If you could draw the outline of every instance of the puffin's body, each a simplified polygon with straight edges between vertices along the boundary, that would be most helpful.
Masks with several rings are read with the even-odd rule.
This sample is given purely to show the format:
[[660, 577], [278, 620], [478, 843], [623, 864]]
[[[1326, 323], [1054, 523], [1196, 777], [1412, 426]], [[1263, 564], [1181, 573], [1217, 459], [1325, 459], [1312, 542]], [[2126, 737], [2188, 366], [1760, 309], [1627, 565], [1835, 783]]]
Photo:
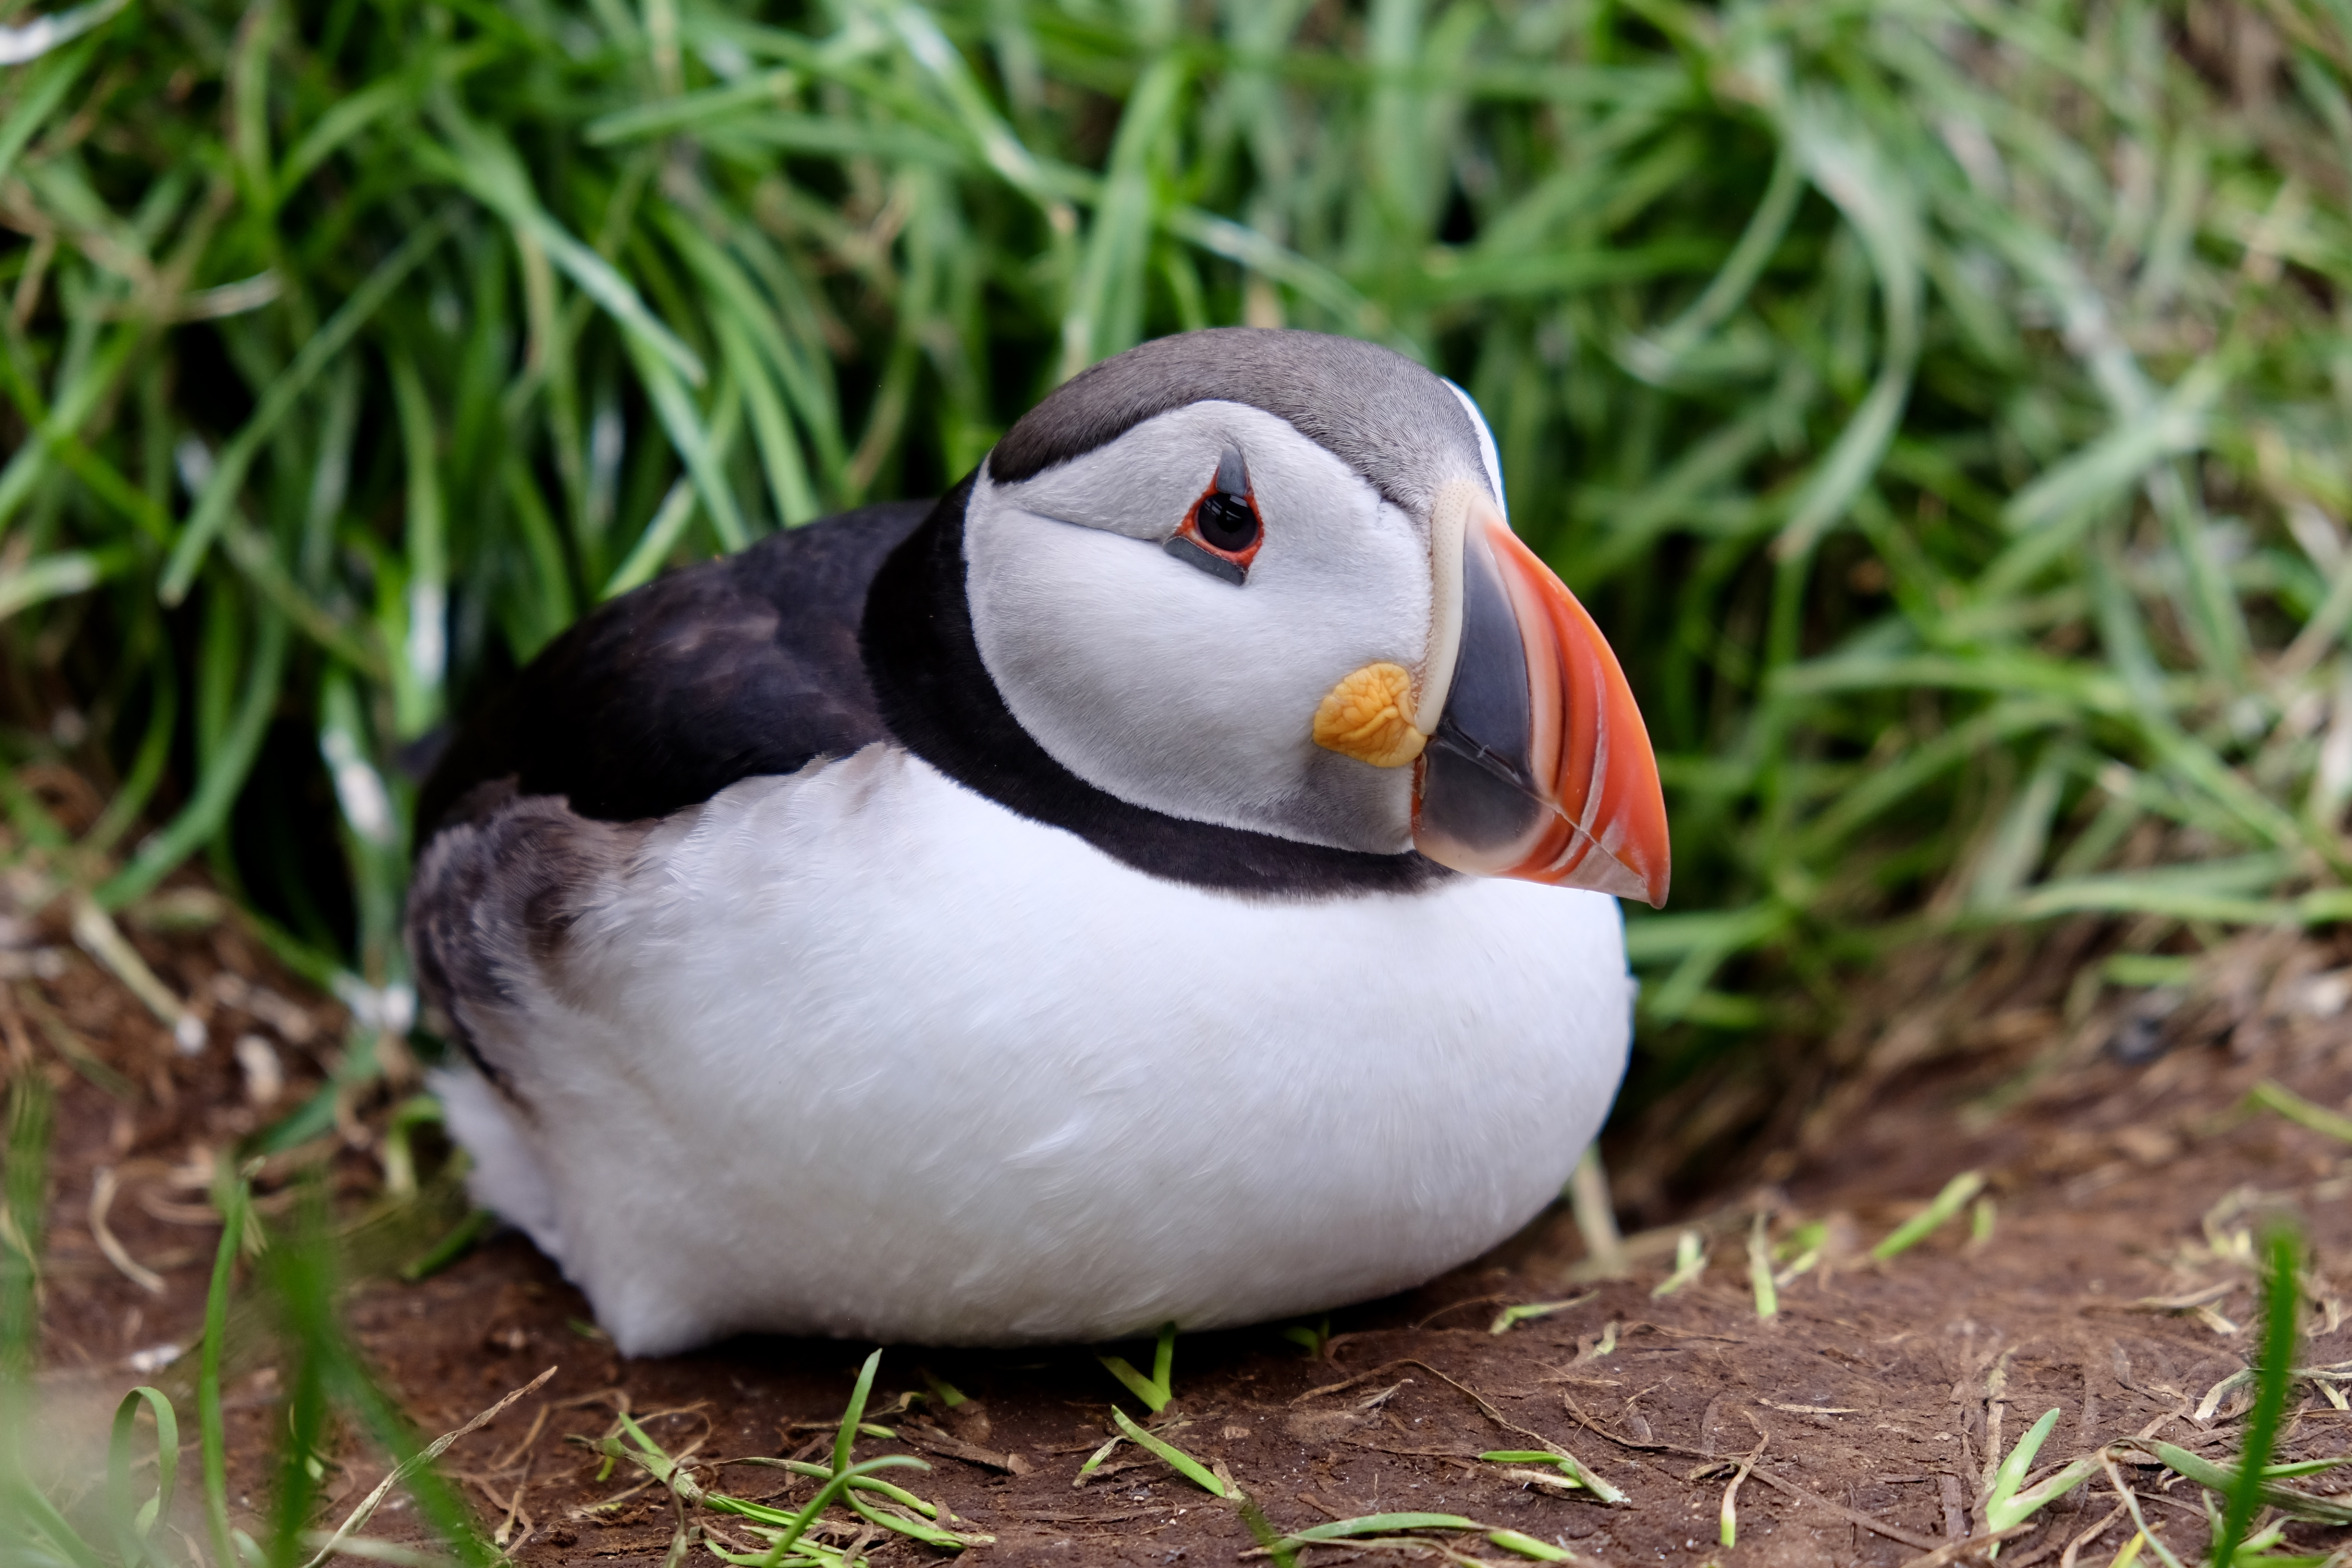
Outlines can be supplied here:
[[1500, 1241], [1550, 1200], [1604, 1116], [1625, 1062], [1631, 995], [1614, 892], [1663, 897], [1666, 855], [1654, 767], [1613, 658], [1551, 575], [1507, 537], [1484, 423], [1458, 390], [1382, 348], [1307, 334], [1227, 330], [1150, 343], [1058, 389], [942, 502], [869, 508], [785, 534], [625, 596], [560, 639], [463, 733], [426, 791], [409, 937], [427, 999], [468, 1060], [439, 1081], [480, 1200], [526, 1230], [582, 1288], [622, 1350], [658, 1354], [748, 1329], [954, 1344], [1097, 1339], [1298, 1314], [1414, 1285]]

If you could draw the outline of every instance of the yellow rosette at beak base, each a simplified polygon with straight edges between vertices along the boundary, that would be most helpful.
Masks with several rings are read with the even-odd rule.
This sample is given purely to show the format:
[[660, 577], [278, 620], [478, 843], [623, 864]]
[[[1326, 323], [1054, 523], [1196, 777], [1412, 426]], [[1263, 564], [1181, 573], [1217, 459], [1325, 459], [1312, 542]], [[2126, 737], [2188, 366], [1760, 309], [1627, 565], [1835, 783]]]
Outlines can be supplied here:
[[1416, 704], [1413, 676], [1406, 669], [1392, 662], [1374, 662], [1352, 672], [1336, 683], [1320, 702], [1312, 724], [1315, 744], [1383, 769], [1409, 765], [1421, 755], [1427, 738], [1412, 722]]

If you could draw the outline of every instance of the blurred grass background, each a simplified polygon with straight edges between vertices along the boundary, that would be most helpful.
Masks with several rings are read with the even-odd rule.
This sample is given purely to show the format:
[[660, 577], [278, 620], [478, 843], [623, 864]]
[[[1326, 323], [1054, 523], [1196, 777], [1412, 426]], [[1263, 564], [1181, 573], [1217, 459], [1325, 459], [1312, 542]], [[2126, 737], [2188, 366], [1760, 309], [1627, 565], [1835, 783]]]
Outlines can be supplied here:
[[1625, 658], [1660, 751], [1676, 838], [1673, 908], [1632, 921], [1652, 1088], [1764, 1036], [1818, 1037], [1890, 952], [1925, 938], [2107, 916], [2108, 945], [2170, 962], [2242, 926], [2352, 915], [2341, 815], [2352, 790], [2352, 228], [2352, 7], [2343, 0], [1200, 0], [837, 0], [804, 6], [553, 0], [111, 0], [46, 16], [0, 7], [0, 380], [0, 657], [8, 808], [34, 843], [57, 841], [21, 769], [61, 761], [98, 781], [112, 805], [58, 862], [112, 910], [195, 858], [258, 915], [287, 960], [393, 1021], [406, 1017], [397, 934], [414, 746], [588, 607], [670, 567], [864, 500], [940, 491], [1057, 380], [1146, 336], [1212, 323], [1285, 323], [1385, 340], [1467, 385], [1496, 428], [1514, 522], [1589, 603]]

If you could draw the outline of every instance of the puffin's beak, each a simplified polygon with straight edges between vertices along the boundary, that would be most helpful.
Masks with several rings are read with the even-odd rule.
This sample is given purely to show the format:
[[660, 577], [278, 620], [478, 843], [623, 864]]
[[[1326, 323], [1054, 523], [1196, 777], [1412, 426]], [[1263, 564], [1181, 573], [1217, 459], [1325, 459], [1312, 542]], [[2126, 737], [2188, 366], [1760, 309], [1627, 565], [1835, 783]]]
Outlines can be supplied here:
[[[1463, 871], [1595, 890], [1663, 906], [1668, 892], [1670, 847], [1661, 784], [1643, 719], [1617, 660], [1594, 621], [1563, 583], [1515, 536], [1483, 488], [1463, 484], [1441, 498], [1439, 511], [1460, 514], [1459, 637], [1449, 681], [1433, 666], [1415, 727], [1430, 737], [1415, 767], [1414, 844], [1427, 857]], [[1433, 549], [1457, 548], [1440, 525]], [[1432, 724], [1427, 708], [1432, 699], [1443, 703]]]
[[1423, 855], [1460, 871], [1590, 889], [1663, 906], [1668, 892], [1670, 848], [1661, 785], [1643, 720], [1617, 661], [1598, 628], [1564, 584], [1518, 540], [1483, 487], [1467, 481], [1448, 486], [1432, 509], [1433, 620], [1428, 667], [1417, 676], [1392, 662], [1368, 665], [1340, 681], [1324, 699], [1313, 726], [1317, 743], [1384, 768], [1414, 764], [1413, 839]]
[[1670, 847], [1661, 784], [1643, 720], [1614, 654], [1592, 619], [1562, 582], [1516, 538], [1483, 485], [1461, 480], [1445, 488], [1432, 509], [1433, 622], [1427, 667], [1417, 676], [1396, 663], [1376, 662], [1346, 675], [1323, 699], [1313, 722], [1316, 743], [1379, 767], [1414, 766], [1413, 840], [1421, 854], [1460, 871], [1590, 889], [1663, 906], [1668, 892]]

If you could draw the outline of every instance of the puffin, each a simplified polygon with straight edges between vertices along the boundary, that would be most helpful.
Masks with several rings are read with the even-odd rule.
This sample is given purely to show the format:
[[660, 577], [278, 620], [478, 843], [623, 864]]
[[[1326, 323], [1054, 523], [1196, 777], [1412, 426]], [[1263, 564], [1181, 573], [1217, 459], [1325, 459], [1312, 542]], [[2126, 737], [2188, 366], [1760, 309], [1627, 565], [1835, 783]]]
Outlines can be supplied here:
[[421, 791], [406, 935], [429, 1026], [455, 1047], [433, 1079], [476, 1197], [562, 1268], [623, 1354], [667, 1355], [748, 1331], [965, 1347], [1100, 1341], [1294, 1318], [1412, 1288], [1491, 1249], [1552, 1202], [1607, 1113], [1627, 1062], [1633, 997], [1618, 899], [1663, 903], [1670, 873], [1666, 812], [1643, 718], [1606, 639], [1566, 587], [1511, 531], [1489, 426], [1462, 388], [1382, 345], [1298, 330], [1219, 328], [1153, 340], [1085, 370], [1046, 395], [939, 501], [872, 505], [786, 531], [615, 598], [555, 640], [459, 729]]

